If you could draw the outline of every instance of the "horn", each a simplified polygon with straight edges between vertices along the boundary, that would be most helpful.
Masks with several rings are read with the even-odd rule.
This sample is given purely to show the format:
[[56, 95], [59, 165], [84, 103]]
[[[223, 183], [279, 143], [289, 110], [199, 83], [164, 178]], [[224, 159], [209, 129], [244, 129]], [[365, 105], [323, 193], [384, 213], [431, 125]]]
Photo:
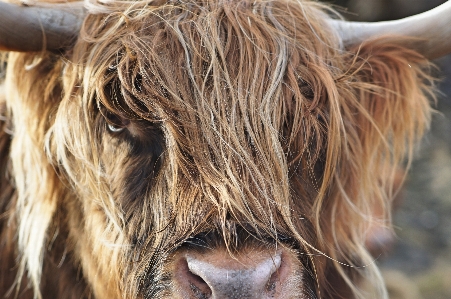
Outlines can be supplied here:
[[433, 9], [423, 13], [409, 17], [397, 20], [371, 23], [365, 22], [352, 22], [340, 20], [331, 20], [330, 23], [338, 32], [345, 46], [355, 45], [365, 40], [373, 38], [377, 36], [391, 34], [412, 37], [412, 39], [406, 40], [406, 46], [414, 49], [429, 59], [434, 59], [451, 53], [451, 1], [448, 1], [443, 4]]
[[77, 3], [53, 4], [47, 7], [27, 6], [21, 6], [0, 1], [0, 50], [26, 52], [47, 50], [56, 51], [70, 47], [73, 43], [77, 36], [84, 18], [85, 12], [81, 4]]

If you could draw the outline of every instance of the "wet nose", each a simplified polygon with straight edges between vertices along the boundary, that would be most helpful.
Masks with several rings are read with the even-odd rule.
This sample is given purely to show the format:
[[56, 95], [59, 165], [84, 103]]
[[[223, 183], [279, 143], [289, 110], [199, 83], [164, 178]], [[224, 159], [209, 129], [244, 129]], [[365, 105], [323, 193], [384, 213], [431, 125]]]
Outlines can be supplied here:
[[256, 299], [277, 298], [278, 286], [283, 278], [281, 273], [282, 259], [281, 253], [277, 253], [263, 259], [259, 257], [258, 261], [252, 261], [252, 258], [248, 258], [242, 261], [229, 257], [225, 259], [217, 260], [207, 260], [200, 256], [194, 256], [186, 255], [185, 266], [178, 269], [179, 275], [179, 280], [182, 280], [181, 287], [186, 289], [181, 291], [188, 298], [198, 298], [205, 299], [209, 298], [214, 299]]

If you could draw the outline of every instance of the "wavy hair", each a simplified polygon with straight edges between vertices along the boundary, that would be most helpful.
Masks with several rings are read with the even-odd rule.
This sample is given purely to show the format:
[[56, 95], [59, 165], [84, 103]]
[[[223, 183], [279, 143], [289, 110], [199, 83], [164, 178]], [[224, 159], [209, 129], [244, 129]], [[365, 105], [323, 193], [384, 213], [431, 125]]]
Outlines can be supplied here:
[[[17, 277], [19, 290], [21, 278], [26, 275], [33, 287], [36, 298], [42, 298], [47, 256], [63, 261], [63, 253], [87, 283], [80, 294], [93, 294], [99, 298], [154, 298], [170, 296], [170, 255], [185, 241], [198, 233], [216, 231], [232, 252], [235, 238], [229, 230], [232, 222], [262, 240], [270, 238], [308, 258], [318, 298], [337, 298], [344, 295], [331, 283], [332, 279], [343, 281], [354, 298], [388, 298], [373, 258], [365, 247], [365, 239], [372, 223], [390, 227], [390, 209], [395, 171], [401, 165], [409, 165], [415, 143], [428, 125], [431, 111], [429, 99], [433, 98], [434, 82], [429, 73], [430, 63], [419, 54], [400, 45], [399, 38], [385, 37], [369, 41], [349, 49], [343, 48], [339, 36], [328, 24], [332, 10], [315, 2], [298, 0], [108, 1], [85, 1], [89, 13], [75, 47], [62, 57], [51, 53], [9, 54], [6, 81], [6, 104], [13, 131], [10, 155], [1, 158], [11, 160], [16, 198], [9, 217], [17, 226], [18, 251], [20, 259]], [[375, 287], [374, 294], [367, 294], [358, 288], [359, 279], [369, 279]], [[56, 239], [64, 244], [60, 252], [52, 255], [49, 249]], [[375, 219], [374, 206], [386, 212]]]

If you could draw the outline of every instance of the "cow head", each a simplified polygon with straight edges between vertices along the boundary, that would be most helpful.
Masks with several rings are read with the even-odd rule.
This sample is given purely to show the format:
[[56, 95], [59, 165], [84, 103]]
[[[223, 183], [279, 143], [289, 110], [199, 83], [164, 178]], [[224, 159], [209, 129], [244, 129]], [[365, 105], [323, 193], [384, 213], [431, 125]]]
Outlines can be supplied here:
[[[58, 282], [64, 298], [94, 297], [101, 298], [335, 298], [364, 297], [356, 283], [361, 278], [372, 280], [379, 288], [377, 297], [385, 296], [378, 270], [364, 245], [367, 232], [375, 221], [389, 226], [389, 205], [395, 171], [427, 124], [430, 111], [427, 96], [432, 91], [428, 60], [391, 37], [379, 38], [354, 46], [338, 34], [337, 28], [360, 26], [330, 20], [327, 8], [308, 1], [119, 1], [90, 4], [76, 43], [61, 55], [45, 51], [34, 53], [9, 53], [6, 83], [8, 113], [14, 132], [9, 156], [16, 194], [11, 209], [11, 223], [15, 223], [20, 257], [16, 284], [19, 291], [24, 274], [34, 287], [35, 296], [50, 296], [51, 283]], [[384, 211], [379, 220], [372, 212], [375, 206]], [[403, 38], [409, 44], [419, 43], [417, 39]], [[50, 278], [53, 271], [61, 271], [60, 277]]]

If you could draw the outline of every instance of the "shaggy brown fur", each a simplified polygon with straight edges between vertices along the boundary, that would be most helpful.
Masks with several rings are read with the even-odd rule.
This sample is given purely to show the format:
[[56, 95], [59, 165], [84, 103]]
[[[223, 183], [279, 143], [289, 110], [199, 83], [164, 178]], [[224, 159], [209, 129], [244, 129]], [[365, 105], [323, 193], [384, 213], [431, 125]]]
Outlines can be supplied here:
[[[398, 44], [399, 38], [381, 38], [350, 49], [342, 49], [338, 35], [328, 26], [325, 8], [313, 2], [288, 0], [268, 1], [191, 0], [187, 1], [126, 1], [88, 2], [90, 11], [75, 47], [63, 57], [49, 53], [9, 54], [6, 79], [6, 100], [2, 101], [0, 141], [1, 276], [0, 293], [25, 298], [174, 298], [171, 270], [173, 254], [194, 240], [203, 240], [210, 248], [227, 247], [230, 252], [238, 252], [242, 247], [283, 246], [299, 257], [305, 268], [305, 298], [384, 298], [386, 294], [378, 271], [365, 246], [366, 233], [373, 224], [390, 226], [389, 202], [394, 191], [391, 186], [397, 168], [407, 157], [410, 162], [413, 145], [428, 124], [430, 111], [427, 97], [432, 91], [432, 82], [427, 73], [429, 63], [420, 55]], [[374, 296], [360, 292], [357, 281], [368, 278], [375, 286]], [[376, 219], [371, 211], [376, 205], [384, 212]], [[287, 298], [299, 298], [301, 294], [286, 294]]]

